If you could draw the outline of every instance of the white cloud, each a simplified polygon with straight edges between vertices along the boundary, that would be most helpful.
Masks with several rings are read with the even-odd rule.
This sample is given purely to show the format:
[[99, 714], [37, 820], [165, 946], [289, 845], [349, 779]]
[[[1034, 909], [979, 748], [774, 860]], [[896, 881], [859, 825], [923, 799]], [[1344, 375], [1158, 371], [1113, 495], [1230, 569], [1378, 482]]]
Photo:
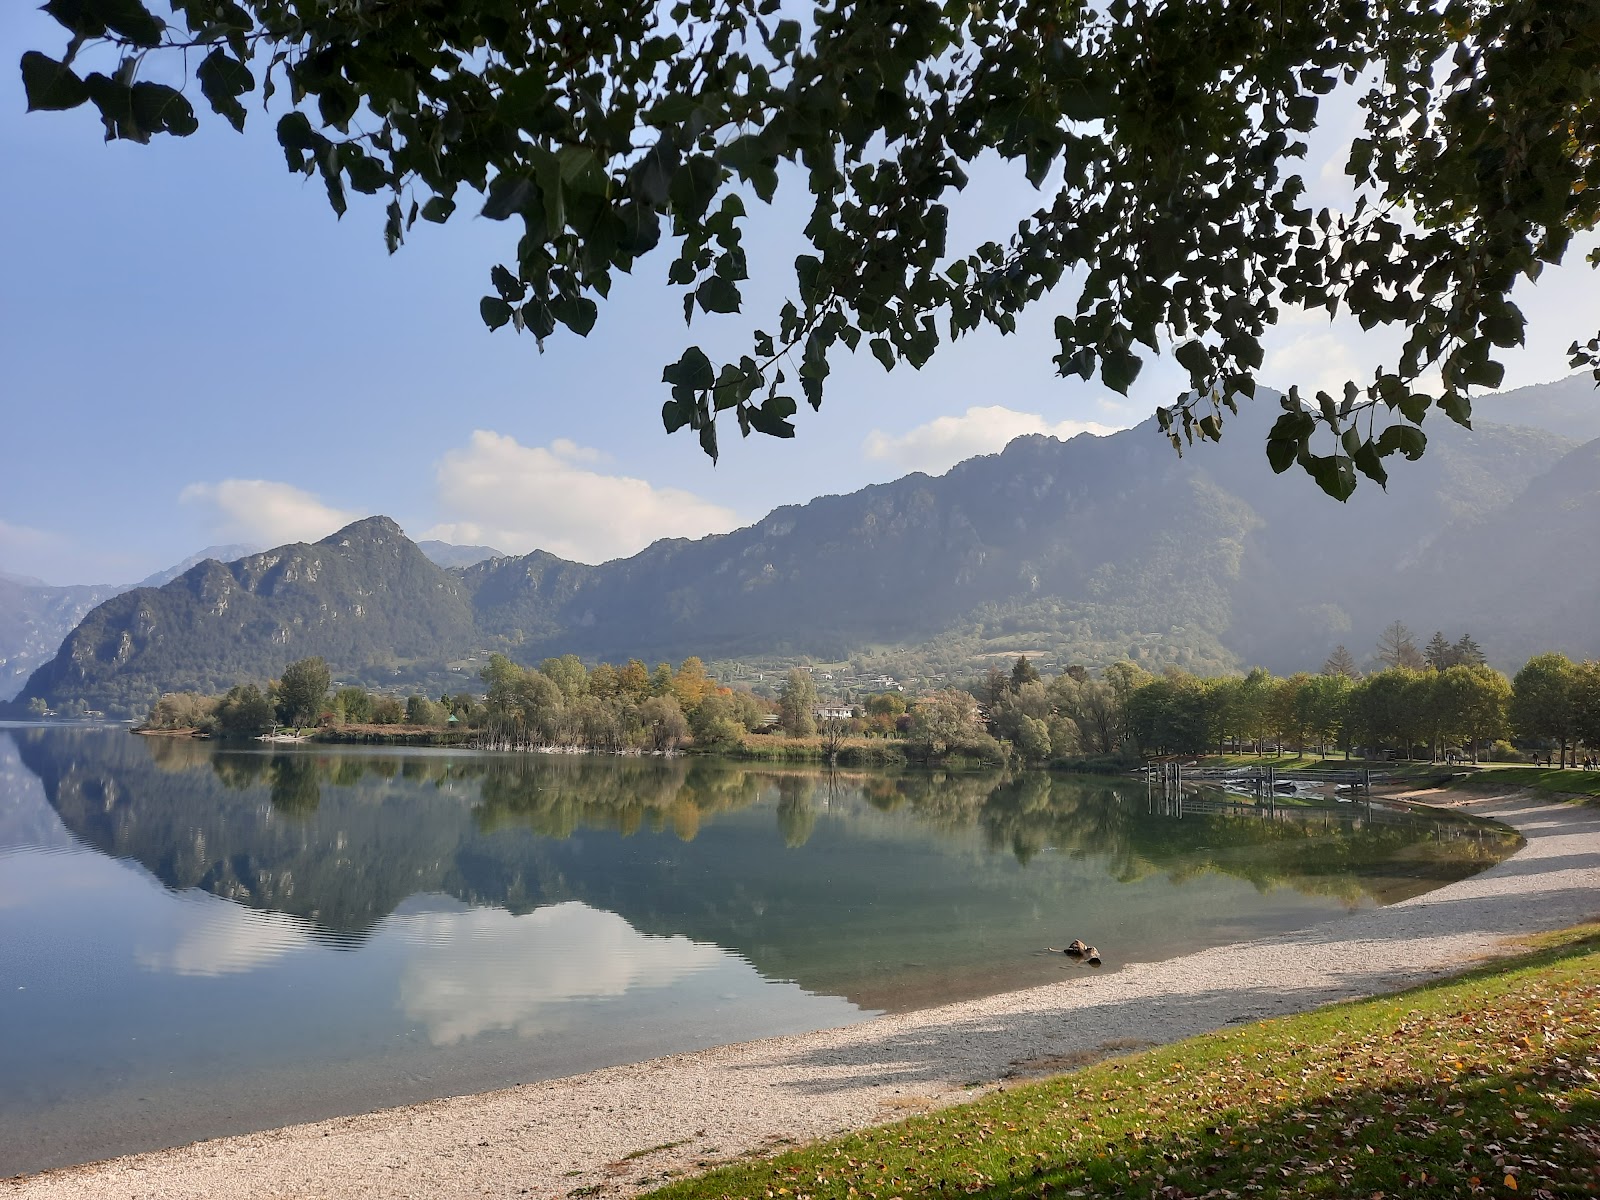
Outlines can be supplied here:
[[1371, 368], [1362, 366], [1348, 341], [1325, 329], [1323, 332], [1302, 334], [1267, 355], [1261, 377], [1268, 385], [1286, 392], [1292, 386], [1299, 386], [1302, 396], [1309, 400], [1319, 389], [1339, 398], [1347, 380], [1363, 384], [1370, 378]]
[[679, 937], [650, 937], [639, 933], [620, 916], [568, 901], [519, 916], [498, 909], [484, 908], [395, 918], [400, 934], [411, 948], [400, 984], [401, 1006], [407, 1018], [423, 1025], [433, 1045], [453, 1045], [492, 1030], [512, 1030], [526, 1037], [538, 1033], [572, 1002], [619, 997], [636, 989], [665, 987], [696, 973], [724, 965], [731, 957], [720, 948]]
[[1051, 424], [1042, 415], [1017, 411], [1003, 406], [970, 406], [962, 416], [943, 416], [898, 436], [875, 430], [865, 439], [864, 450], [868, 458], [887, 461], [906, 469], [936, 473], [974, 455], [996, 452], [1016, 437], [1028, 434], [1042, 434], [1064, 439], [1086, 432], [1100, 437], [1114, 432], [1120, 427], [1069, 419]]
[[595, 470], [606, 456], [561, 438], [546, 447], [526, 447], [510, 436], [479, 429], [466, 446], [447, 452], [437, 465], [438, 506], [444, 520], [419, 536], [463, 544], [486, 544], [516, 555], [538, 548], [568, 559], [591, 563], [631, 555], [661, 537], [696, 537], [730, 530], [740, 522], [734, 512], [681, 489], [655, 487], [646, 480]]
[[193, 483], [181, 490], [180, 503], [208, 505], [213, 515], [213, 536], [220, 541], [248, 542], [275, 546], [298, 541], [313, 542], [360, 518], [363, 514], [341, 510], [325, 504], [317, 496], [287, 483], [264, 480], [227, 479], [216, 483]]

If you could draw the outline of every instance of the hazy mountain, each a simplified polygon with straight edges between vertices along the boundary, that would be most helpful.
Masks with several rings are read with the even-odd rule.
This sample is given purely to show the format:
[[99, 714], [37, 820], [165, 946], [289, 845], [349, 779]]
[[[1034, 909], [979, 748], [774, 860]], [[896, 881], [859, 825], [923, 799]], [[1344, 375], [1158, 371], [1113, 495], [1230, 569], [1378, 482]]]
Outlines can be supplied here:
[[160, 587], [181, 575], [193, 567], [209, 559], [225, 563], [261, 552], [264, 548], [257, 545], [241, 543], [209, 546], [166, 569], [154, 573], [134, 586], [148, 588]]
[[1263, 437], [1278, 408], [1265, 398], [1229, 420], [1224, 441], [1174, 454], [1151, 422], [1107, 437], [1024, 437], [935, 478], [921, 475], [776, 510], [749, 528], [696, 540], [666, 539], [629, 558], [589, 567], [540, 552], [449, 569], [434, 565], [388, 518], [368, 518], [315, 545], [291, 545], [230, 564], [202, 563], [161, 588], [131, 591], [96, 608], [24, 693], [121, 712], [140, 711], [159, 691], [265, 679], [304, 654], [324, 654], [340, 677], [395, 682], [397, 671], [437, 683], [445, 662], [496, 648], [526, 662], [570, 651], [595, 659], [809, 655], [825, 660], [908, 646], [944, 670], [970, 671], [995, 654], [1042, 653], [1048, 666], [1132, 657], [1154, 670], [1170, 663], [1203, 672], [1261, 663], [1278, 671], [1315, 668], [1337, 641], [1362, 656], [1385, 624], [1400, 618], [1419, 631], [1471, 632], [1498, 663], [1514, 666], [1531, 648], [1600, 654], [1600, 632], [1582, 608], [1593, 591], [1596, 450], [1551, 431], [1481, 422], [1471, 431], [1433, 419], [1427, 455], [1417, 464], [1397, 464], [1387, 493], [1368, 483], [1344, 506], [1329, 500], [1299, 471], [1273, 476], [1262, 457]]
[[423, 540], [416, 543], [419, 549], [432, 561], [439, 566], [448, 568], [472, 566], [481, 561], [505, 556], [501, 551], [485, 546], [463, 546], [435, 540]]
[[1580, 373], [1555, 382], [1521, 388], [1473, 400], [1473, 417], [1486, 421], [1539, 428], [1584, 442], [1600, 437], [1600, 393], [1591, 374]]
[[68, 633], [97, 605], [131, 587], [159, 587], [207, 558], [230, 559], [257, 552], [260, 548], [246, 545], [221, 545], [207, 548], [168, 569], [154, 573], [138, 585], [112, 585], [106, 584], [54, 586], [32, 577], [0, 573], [0, 702], [9, 700], [18, 693], [30, 674], [53, 656]]
[[95, 607], [123, 589], [114, 585], [99, 585], [55, 587], [27, 577], [0, 575], [0, 702], [15, 696], [33, 671], [55, 654], [64, 637]]
[[1398, 610], [1401, 597], [1426, 596], [1433, 598], [1432, 622], [1427, 624], [1421, 611], [1410, 617], [1423, 637], [1435, 626], [1492, 632], [1494, 649], [1514, 663], [1550, 648], [1600, 658], [1600, 440], [1594, 440], [1569, 454], [1504, 507], [1448, 527], [1416, 562], [1393, 578], [1393, 606]]

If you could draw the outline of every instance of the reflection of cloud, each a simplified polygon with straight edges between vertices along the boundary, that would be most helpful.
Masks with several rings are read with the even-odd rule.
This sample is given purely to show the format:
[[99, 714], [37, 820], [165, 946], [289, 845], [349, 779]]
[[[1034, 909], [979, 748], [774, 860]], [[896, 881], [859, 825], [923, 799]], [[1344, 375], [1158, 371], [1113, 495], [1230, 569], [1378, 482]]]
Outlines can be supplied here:
[[622, 917], [570, 901], [517, 917], [501, 909], [478, 908], [463, 912], [419, 914], [395, 918], [399, 935], [413, 944], [400, 985], [405, 1016], [424, 1025], [433, 1045], [450, 1045], [492, 1030], [513, 1030], [525, 1036], [539, 1032], [547, 1009], [576, 1000], [618, 997], [635, 989], [666, 986], [722, 962], [727, 955], [715, 946], [699, 944], [682, 937], [648, 937], [637, 932]]
[[1041, 434], [1066, 439], [1085, 432], [1099, 436], [1115, 432], [1115, 428], [1101, 423], [1067, 420], [1051, 424], [1040, 414], [1022, 412], [998, 405], [969, 407], [962, 416], [942, 416], [897, 436], [874, 429], [866, 438], [863, 449], [868, 459], [885, 460], [905, 469], [939, 472], [975, 455], [996, 452], [1017, 437], [1027, 434]]
[[312, 942], [311, 935], [302, 922], [285, 914], [240, 908], [231, 903], [206, 901], [188, 906], [185, 915], [193, 914], [194, 920], [174, 922], [174, 927], [161, 932], [172, 935], [172, 943], [166, 948], [139, 947], [135, 953], [136, 962], [146, 970], [171, 972], [179, 975], [210, 977], [248, 972], [272, 962]]
[[213, 532], [230, 540], [255, 542], [274, 546], [300, 541], [313, 542], [358, 519], [359, 514], [330, 507], [314, 495], [288, 483], [264, 480], [227, 479], [216, 483], [191, 483], [178, 496], [181, 503], [201, 503], [214, 510]]

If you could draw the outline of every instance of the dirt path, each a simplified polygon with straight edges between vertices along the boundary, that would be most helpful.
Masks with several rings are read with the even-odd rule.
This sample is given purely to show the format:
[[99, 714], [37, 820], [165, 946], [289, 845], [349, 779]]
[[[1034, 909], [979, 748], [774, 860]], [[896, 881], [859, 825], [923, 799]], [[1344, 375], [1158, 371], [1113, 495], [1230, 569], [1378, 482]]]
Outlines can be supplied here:
[[1455, 805], [1518, 827], [1528, 841], [1524, 850], [1477, 876], [1391, 907], [1366, 911], [1301, 931], [994, 997], [883, 1018], [842, 1029], [718, 1048], [528, 1086], [229, 1138], [0, 1182], [0, 1200], [302, 1198], [338, 1200], [627, 1194], [658, 1183], [670, 1173], [891, 1119], [908, 1111], [955, 1102], [1009, 1077], [1073, 1065], [1111, 1049], [1173, 1040], [1235, 1023], [1405, 986], [1510, 948], [1519, 937], [1600, 916], [1600, 808], [1500, 796]]

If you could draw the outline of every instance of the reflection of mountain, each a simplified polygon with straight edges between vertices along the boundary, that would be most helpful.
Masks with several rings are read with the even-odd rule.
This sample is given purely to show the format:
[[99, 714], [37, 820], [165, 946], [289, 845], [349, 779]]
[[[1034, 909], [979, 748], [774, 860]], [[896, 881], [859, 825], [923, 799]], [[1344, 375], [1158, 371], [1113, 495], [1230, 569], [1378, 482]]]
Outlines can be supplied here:
[[[927, 962], [981, 970], [1006, 946], [1020, 955], [1050, 940], [1062, 914], [1112, 927], [1129, 904], [1172, 907], [1169, 880], [1212, 906], [1217, 922], [1238, 919], [1238, 890], [1219, 875], [1351, 904], [1368, 895], [1389, 900], [1471, 872], [1506, 853], [1511, 843], [1483, 825], [1430, 819], [1372, 823], [1331, 816], [1266, 821], [1252, 813], [1190, 813], [1180, 822], [1148, 812], [1144, 786], [1027, 776], [862, 775], [844, 778], [710, 762], [502, 755], [217, 752], [204, 743], [135, 738], [101, 730], [14, 730], [24, 763], [41, 778], [50, 803], [77, 838], [108, 854], [135, 859], [171, 889], [198, 888], [256, 909], [288, 914], [334, 942], [358, 939], [412, 895], [434, 893], [519, 914], [572, 900], [619, 916], [642, 934], [683, 936], [738, 952], [768, 977], [794, 978], [808, 989], [847, 994], [884, 971], [913, 973]], [[1196, 938], [1199, 913], [1174, 912], [1172, 937]], [[1079, 861], [1036, 858], [1046, 846]]]

